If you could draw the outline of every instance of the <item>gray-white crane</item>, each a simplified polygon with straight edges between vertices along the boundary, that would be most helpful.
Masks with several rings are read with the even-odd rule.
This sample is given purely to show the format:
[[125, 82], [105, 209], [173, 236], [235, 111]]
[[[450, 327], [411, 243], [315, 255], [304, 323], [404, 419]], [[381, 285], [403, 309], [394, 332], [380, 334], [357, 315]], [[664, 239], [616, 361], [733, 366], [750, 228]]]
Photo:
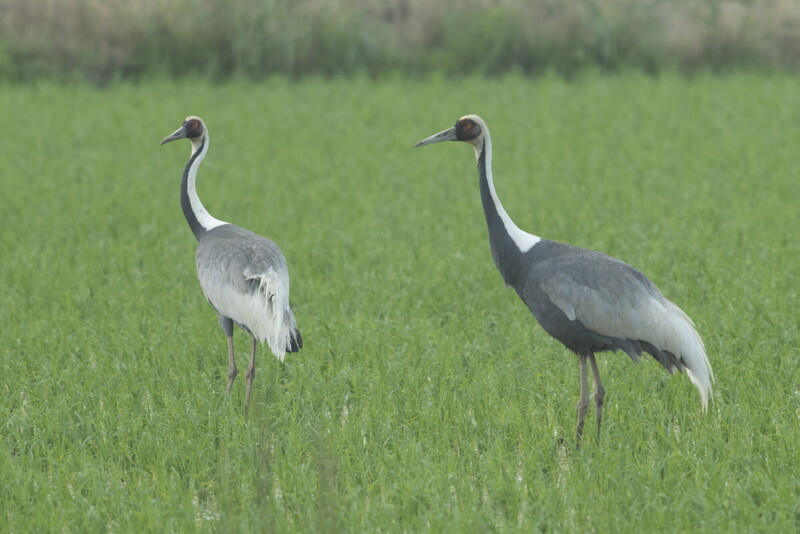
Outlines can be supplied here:
[[500, 202], [493, 183], [491, 137], [485, 122], [476, 115], [468, 115], [459, 119], [453, 127], [418, 142], [415, 147], [445, 141], [463, 141], [473, 145], [478, 167], [480, 192], [494, 261], [506, 284], [512, 286], [546, 332], [577, 354], [580, 361], [580, 400], [578, 404], [577, 441], [580, 445], [589, 398], [588, 391], [587, 360], [594, 376], [597, 429], [599, 436], [605, 392], [600, 377], [594, 353], [609, 350], [623, 350], [635, 363], [642, 352], [649, 353], [670, 372], [685, 371], [700, 393], [703, 411], [707, 410], [708, 400], [712, 393], [713, 372], [702, 341], [691, 319], [677, 306], [666, 298], [648, 278], [628, 264], [598, 252], [541, 238], [523, 231], [513, 222]]
[[257, 343], [266, 341], [275, 356], [283, 362], [286, 352], [297, 352], [302, 346], [302, 339], [289, 300], [290, 281], [286, 259], [276, 244], [268, 239], [242, 228], [215, 218], [205, 209], [196, 191], [197, 170], [209, 150], [209, 134], [206, 125], [199, 117], [191, 116], [185, 119], [181, 127], [161, 141], [162, 145], [178, 139], [188, 138], [191, 143], [191, 155], [182, 176], [180, 197], [183, 213], [198, 242], [196, 254], [196, 268], [201, 287], [207, 299], [219, 315], [219, 321], [226, 335], [229, 361], [227, 394], [229, 394], [237, 374], [233, 341], [233, 327], [234, 323], [249, 333], [252, 338], [251, 358], [246, 375], [245, 413], [248, 409], [255, 369]]

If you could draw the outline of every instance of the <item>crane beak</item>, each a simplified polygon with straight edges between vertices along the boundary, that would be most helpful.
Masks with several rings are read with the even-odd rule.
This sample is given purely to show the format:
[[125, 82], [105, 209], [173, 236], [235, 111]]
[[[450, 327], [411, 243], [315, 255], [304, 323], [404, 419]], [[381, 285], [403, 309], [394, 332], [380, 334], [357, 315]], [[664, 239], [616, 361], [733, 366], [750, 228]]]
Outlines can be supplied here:
[[458, 140], [456, 136], [456, 127], [452, 127], [448, 129], [424, 139], [415, 144], [414, 147], [418, 147], [440, 142], [445, 141], [454, 141]]
[[178, 139], [182, 139], [187, 137], [187, 132], [185, 127], [181, 126], [180, 128], [162, 140], [160, 144], [163, 145]]

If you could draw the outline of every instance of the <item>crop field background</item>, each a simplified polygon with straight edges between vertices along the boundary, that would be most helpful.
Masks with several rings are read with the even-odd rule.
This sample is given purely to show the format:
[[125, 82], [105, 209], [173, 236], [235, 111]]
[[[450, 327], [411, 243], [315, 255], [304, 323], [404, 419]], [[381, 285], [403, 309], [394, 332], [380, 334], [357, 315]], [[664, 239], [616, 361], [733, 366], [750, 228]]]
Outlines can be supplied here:
[[[800, 530], [800, 367], [798, 324], [800, 237], [800, 93], [796, 76], [748, 74], [649, 77], [630, 73], [621, 76], [461, 78], [307, 79], [211, 84], [198, 80], [113, 83], [102, 90], [81, 84], [1, 85], [0, 225], [0, 530], [14, 532], [188, 532], [192, 531], [443, 532], [795, 532]], [[591, 421], [580, 451], [573, 444], [579, 368], [577, 358], [545, 334], [495, 270], [490, 256], [471, 147], [452, 143], [414, 149], [414, 142], [450, 126], [465, 113], [480, 113], [493, 131], [496, 189], [513, 219], [531, 233], [607, 252], [641, 269], [697, 321], [718, 381], [708, 414], [701, 413], [698, 395], [685, 376], [670, 376], [648, 356], [637, 366], [621, 353], [598, 358], [607, 391], [604, 427], [598, 441]], [[211, 149], [198, 175], [198, 190], [211, 214], [275, 239], [288, 258], [292, 279], [292, 300], [306, 346], [281, 364], [262, 347], [249, 417], [242, 416], [244, 377], [227, 398], [225, 339], [193, 273], [195, 243], [179, 209], [179, 180], [190, 151], [188, 141], [158, 146], [190, 114], [202, 115], [211, 130]], [[238, 362], [244, 367], [250, 338], [237, 330]]]
[[585, 70], [608, 72], [642, 71], [652, 73], [677, 70], [683, 73], [753, 71], [769, 73], [800, 71], [800, 3], [795, 0], [253, 0], [4, 0], [0, 6], [0, 80], [81, 79], [100, 86], [119, 79], [141, 80], [155, 77], [197, 75], [220, 81], [233, 77], [262, 80], [276, 74], [296, 79], [309, 75], [336, 76], [362, 74], [378, 77], [397, 72], [415, 78], [432, 73], [498, 75], [556, 72], [569, 78]]

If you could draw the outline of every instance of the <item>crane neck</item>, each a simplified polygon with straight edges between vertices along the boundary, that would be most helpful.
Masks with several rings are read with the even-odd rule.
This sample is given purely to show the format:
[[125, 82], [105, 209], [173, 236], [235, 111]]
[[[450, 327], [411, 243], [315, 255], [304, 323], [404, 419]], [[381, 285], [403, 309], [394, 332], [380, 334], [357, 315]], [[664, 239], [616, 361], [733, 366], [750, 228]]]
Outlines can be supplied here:
[[479, 174], [479, 183], [483, 206], [488, 228], [490, 244], [494, 261], [507, 284], [513, 285], [522, 273], [523, 266], [522, 256], [541, 240], [541, 238], [521, 230], [512, 220], [501, 203], [494, 186], [492, 172], [492, 159], [491, 140], [488, 130], [484, 130], [482, 141], [474, 146]]
[[196, 179], [197, 171], [209, 149], [209, 139], [207, 134], [196, 144], [192, 139], [192, 153], [183, 174], [181, 185], [181, 203], [184, 215], [190, 228], [198, 241], [207, 231], [226, 223], [217, 219], [210, 215], [203, 205], [196, 191]]

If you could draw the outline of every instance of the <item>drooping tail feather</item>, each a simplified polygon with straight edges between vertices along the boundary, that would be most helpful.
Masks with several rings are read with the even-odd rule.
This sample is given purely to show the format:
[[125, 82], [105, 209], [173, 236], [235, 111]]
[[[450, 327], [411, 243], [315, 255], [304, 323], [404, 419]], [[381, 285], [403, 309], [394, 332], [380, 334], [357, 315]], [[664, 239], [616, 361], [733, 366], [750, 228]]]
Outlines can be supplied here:
[[685, 367], [687, 375], [699, 392], [703, 411], [707, 411], [709, 400], [713, 394], [712, 385], [714, 381], [714, 374], [706, 353], [704, 344], [694, 325], [692, 319], [673, 303], [666, 299], [662, 303], [669, 312], [677, 342], [670, 350]]
[[298, 352], [303, 346], [303, 341], [301, 333], [296, 327], [291, 333], [288, 346], [286, 351], [290, 353]]
[[302, 346], [302, 337], [297, 327], [293, 312], [288, 302], [288, 280], [281, 281], [275, 270], [270, 269], [266, 272], [247, 276], [247, 279], [257, 281], [261, 309], [257, 314], [259, 324], [256, 335], [259, 341], [266, 342], [275, 356], [283, 362], [286, 353], [297, 352]]

